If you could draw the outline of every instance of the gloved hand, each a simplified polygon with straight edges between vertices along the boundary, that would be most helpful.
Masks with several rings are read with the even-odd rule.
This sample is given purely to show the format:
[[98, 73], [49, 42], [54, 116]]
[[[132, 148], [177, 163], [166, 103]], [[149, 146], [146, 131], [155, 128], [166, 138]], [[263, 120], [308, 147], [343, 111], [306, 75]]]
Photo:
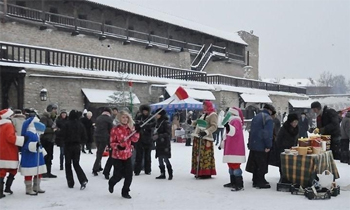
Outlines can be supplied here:
[[41, 144], [40, 142], [37, 142], [36, 147], [36, 149], [40, 148]]
[[141, 125], [139, 124], [135, 124], [135, 130], [138, 132], [142, 131], [141, 130]]
[[117, 149], [120, 150], [125, 150], [126, 148], [127, 147], [123, 147], [119, 145], [117, 145]]
[[224, 126], [226, 129], [226, 133], [229, 133], [230, 131], [230, 127], [228, 123], [227, 122]]
[[202, 138], [208, 134], [204, 131], [200, 131], [198, 135], [199, 135], [200, 138]]

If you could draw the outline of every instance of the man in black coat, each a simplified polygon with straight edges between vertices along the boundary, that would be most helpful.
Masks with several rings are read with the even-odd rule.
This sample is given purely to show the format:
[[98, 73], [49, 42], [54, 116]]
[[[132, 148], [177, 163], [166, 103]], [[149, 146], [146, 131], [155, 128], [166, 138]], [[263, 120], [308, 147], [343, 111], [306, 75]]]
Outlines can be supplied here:
[[98, 176], [98, 172], [103, 170], [101, 166], [101, 161], [103, 153], [104, 152], [106, 147], [109, 143], [110, 139], [110, 132], [113, 126], [113, 121], [111, 117], [111, 112], [112, 112], [110, 108], [106, 107], [105, 109], [104, 107], [103, 113], [98, 117], [97, 117], [95, 125], [95, 130], [94, 134], [97, 150], [96, 155], [96, 159], [92, 169], [94, 176]]
[[340, 129], [339, 118], [337, 112], [333, 109], [329, 108], [326, 106], [324, 106], [323, 110], [321, 104], [317, 101], [316, 101], [311, 104], [311, 109], [316, 113], [320, 120], [317, 121], [317, 127], [314, 131], [314, 133], [319, 133], [322, 135], [331, 135], [331, 148], [333, 155], [334, 159], [339, 160], [340, 158], [340, 142], [341, 134]]
[[298, 125], [299, 129], [299, 138], [307, 138], [308, 136], [307, 132], [309, 129], [309, 122], [307, 118], [306, 119], [306, 115], [305, 113], [301, 113], [301, 114]]
[[[151, 119], [145, 126], [141, 128], [140, 133], [140, 137], [139, 141], [135, 144], [136, 150], [136, 156], [134, 172], [137, 177], [140, 173], [142, 168], [142, 161], [144, 158], [144, 164], [145, 174], [150, 175], [151, 173], [151, 152], [153, 145], [152, 134], [152, 130], [155, 126], [155, 119]], [[151, 117], [150, 112], [151, 114], [151, 110], [150, 106], [146, 105], [141, 105], [139, 110], [141, 114], [136, 118], [135, 123], [139, 126], [141, 125], [145, 122]]]

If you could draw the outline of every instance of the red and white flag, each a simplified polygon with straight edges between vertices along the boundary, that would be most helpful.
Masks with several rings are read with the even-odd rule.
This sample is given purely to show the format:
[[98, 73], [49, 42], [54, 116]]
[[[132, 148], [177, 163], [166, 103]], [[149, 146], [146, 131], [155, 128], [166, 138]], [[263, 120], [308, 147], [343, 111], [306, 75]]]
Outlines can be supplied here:
[[175, 92], [174, 95], [175, 99], [180, 101], [183, 100], [187, 99], [189, 97], [187, 93], [184, 88], [183, 89], [180, 85]]

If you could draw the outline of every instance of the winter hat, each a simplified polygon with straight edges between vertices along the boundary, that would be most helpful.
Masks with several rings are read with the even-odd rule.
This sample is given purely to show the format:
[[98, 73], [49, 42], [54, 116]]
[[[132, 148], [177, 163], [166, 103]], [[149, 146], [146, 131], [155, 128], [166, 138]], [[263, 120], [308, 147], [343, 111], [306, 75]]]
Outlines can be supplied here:
[[83, 112], [83, 114], [87, 114], [88, 110], [87, 112], [87, 109], [84, 109]]
[[234, 108], [236, 107], [231, 107], [233, 108], [229, 108], [228, 112], [236, 116], [239, 116], [239, 113], [237, 109]]
[[25, 136], [26, 132], [28, 131], [33, 133], [37, 133], [34, 125], [35, 122], [39, 122], [40, 120], [36, 117], [31, 117], [24, 121], [24, 122], [22, 126], [22, 130], [21, 135], [24, 136]]
[[86, 114], [86, 116], [93, 116], [92, 112], [90, 111], [89, 110]]
[[13, 115], [14, 112], [10, 109], [4, 109], [0, 111], [0, 121], [2, 119], [6, 119]]
[[79, 119], [79, 112], [76, 110], [71, 110], [69, 114], [69, 120], [75, 120]]
[[22, 111], [19, 109], [15, 109], [13, 110], [14, 114], [22, 114]]
[[203, 102], [203, 106], [204, 105], [207, 107], [206, 114], [211, 114], [209, 113], [215, 112], [215, 110], [214, 106], [212, 102], [208, 100], [206, 100]]
[[47, 112], [52, 112], [53, 109], [57, 109], [59, 107], [55, 104], [49, 104], [46, 109]]
[[276, 112], [276, 110], [274, 106], [269, 104], [265, 104], [263, 108], [271, 111], [272, 112]]
[[[166, 115], [166, 111], [164, 109], [162, 111], [160, 111], [161, 110], [161, 108], [159, 108], [156, 110], [156, 113], [158, 113], [159, 115], [164, 116]], [[160, 111], [160, 112], [159, 112]], [[159, 113], [158, 112], [159, 112]]]
[[108, 107], [104, 107], [103, 110], [103, 112], [108, 112], [110, 115], [112, 113], [111, 109]]
[[295, 120], [299, 120], [298, 115], [294, 113], [292, 113], [287, 116], [287, 121], [290, 123], [294, 121]]
[[320, 102], [316, 101], [311, 104], [311, 109], [315, 108], [320, 109], [323, 107], [321, 106]]

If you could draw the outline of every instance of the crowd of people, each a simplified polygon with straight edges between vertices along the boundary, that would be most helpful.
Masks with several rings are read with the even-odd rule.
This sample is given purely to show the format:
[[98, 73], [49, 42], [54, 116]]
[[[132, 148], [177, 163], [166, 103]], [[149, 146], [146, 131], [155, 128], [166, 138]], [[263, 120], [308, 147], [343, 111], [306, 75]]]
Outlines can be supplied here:
[[[124, 184], [121, 191], [122, 197], [130, 199], [129, 193], [133, 175], [139, 176], [142, 170], [147, 175], [151, 175], [151, 152], [155, 149], [155, 156], [158, 160], [160, 175], [155, 178], [172, 180], [174, 176], [170, 160], [171, 156], [171, 143], [175, 138], [174, 129], [180, 128], [179, 120], [175, 117], [170, 121], [165, 110], [159, 109], [155, 111], [155, 116], [151, 115], [151, 108], [147, 105], [140, 106], [139, 112], [134, 119], [128, 111], [123, 110], [119, 112], [117, 108], [104, 108], [101, 114], [93, 121], [91, 112], [86, 110], [82, 112], [75, 110], [68, 112], [63, 109], [58, 114], [58, 106], [51, 103], [40, 117], [33, 109], [26, 109], [22, 115], [21, 110], [4, 109], [0, 111], [0, 198], [5, 197], [4, 192], [12, 194], [11, 185], [18, 170], [24, 177], [26, 194], [33, 195], [46, 192], [41, 187], [41, 178], [57, 178], [52, 172], [54, 145], [60, 147], [59, 170], [65, 170], [67, 186], [72, 189], [75, 184], [73, 176], [72, 165], [77, 175], [81, 190], [85, 189], [88, 183], [86, 175], [79, 162], [81, 152], [92, 154], [92, 142], [96, 144], [96, 158], [92, 166], [92, 172], [95, 177], [101, 172], [108, 181], [108, 189], [110, 193], [114, 193], [114, 186], [124, 178]], [[252, 118], [247, 146], [244, 140], [244, 119], [242, 110], [236, 107], [227, 108], [226, 113], [222, 110], [217, 113], [212, 102], [204, 100], [202, 113], [198, 119], [193, 119], [190, 111], [184, 124], [186, 131], [186, 146], [192, 146], [191, 173], [198, 179], [209, 179], [216, 174], [214, 151], [215, 146], [223, 150], [223, 163], [227, 163], [230, 180], [224, 187], [229, 187], [233, 191], [239, 191], [244, 189], [242, 163], [247, 162], [245, 170], [252, 174], [252, 187], [259, 189], [266, 189], [271, 187], [265, 176], [268, 172], [268, 165], [278, 166], [280, 170], [280, 183], [288, 182], [282, 174], [280, 155], [284, 150], [297, 145], [298, 139], [308, 137], [309, 132], [318, 133], [324, 135], [331, 135], [331, 148], [334, 158], [350, 165], [349, 141], [350, 137], [350, 112], [348, 112], [340, 122], [337, 112], [317, 102], [312, 103], [311, 108], [317, 115], [317, 124], [316, 128], [310, 128], [305, 112], [300, 115], [293, 113], [286, 115], [286, 120], [282, 124], [276, 116], [276, 109], [270, 104], [265, 104], [262, 111]], [[101, 159], [107, 148], [109, 155], [106, 165], [102, 166]], [[246, 145], [250, 151], [246, 159]], [[4, 185], [6, 173], [9, 174]], [[110, 176], [113, 167], [112, 176]]]

